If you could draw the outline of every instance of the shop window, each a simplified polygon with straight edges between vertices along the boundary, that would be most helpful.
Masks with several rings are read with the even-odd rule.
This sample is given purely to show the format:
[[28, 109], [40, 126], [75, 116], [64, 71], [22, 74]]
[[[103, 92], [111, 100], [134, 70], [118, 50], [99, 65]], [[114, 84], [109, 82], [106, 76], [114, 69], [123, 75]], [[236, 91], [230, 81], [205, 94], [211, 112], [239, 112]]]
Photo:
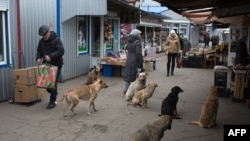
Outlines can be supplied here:
[[5, 22], [4, 20], [5, 16], [4, 18], [4, 13], [0, 11], [0, 65], [5, 64], [6, 64], [6, 49], [5, 40], [5, 36], [4, 32], [5, 34], [4, 22]]
[[91, 53], [92, 57], [100, 57], [100, 32], [101, 31], [100, 28], [100, 17], [92, 17], [92, 21], [91, 25], [92, 33], [91, 43], [92, 47], [91, 50], [92, 48]]
[[87, 29], [86, 22], [87, 24], [86, 17], [82, 16], [78, 16], [77, 19], [77, 35], [78, 33], [77, 38], [78, 36], [77, 41], [77, 45], [78, 51], [77, 49], [78, 54], [82, 54], [90, 52], [89, 51], [89, 50], [87, 42], [89, 40], [85, 39], [87, 38], [86, 34], [87, 36]]

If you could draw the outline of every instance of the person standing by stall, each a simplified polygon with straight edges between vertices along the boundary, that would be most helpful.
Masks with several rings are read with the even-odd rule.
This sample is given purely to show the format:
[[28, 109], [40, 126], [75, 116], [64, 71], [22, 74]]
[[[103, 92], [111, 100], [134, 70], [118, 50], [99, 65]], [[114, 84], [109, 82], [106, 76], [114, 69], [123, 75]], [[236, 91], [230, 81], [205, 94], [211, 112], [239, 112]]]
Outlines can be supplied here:
[[167, 37], [166, 46], [164, 50], [166, 55], [167, 55], [167, 72], [166, 76], [169, 76], [170, 70], [170, 64], [171, 66], [171, 73], [172, 77], [174, 75], [175, 61], [177, 56], [180, 51], [181, 47], [179, 39], [175, 31], [176, 30], [171, 30], [169, 36]]
[[240, 37], [237, 42], [236, 49], [235, 65], [239, 65], [240, 64], [242, 66], [248, 65], [249, 63], [249, 56], [246, 43], [245, 44], [246, 38], [245, 36], [241, 37]]
[[58, 68], [56, 76], [55, 87], [55, 89], [47, 89], [47, 92], [50, 93], [50, 99], [47, 109], [51, 109], [55, 107], [56, 106], [57, 92], [58, 94], [57, 88], [57, 84], [61, 71], [63, 64], [63, 60], [62, 56], [64, 55], [64, 50], [63, 45], [61, 39], [57, 36], [55, 32], [49, 30], [49, 26], [45, 25], [41, 25], [38, 31], [38, 32], [41, 37], [42, 37], [39, 41], [37, 49], [36, 60], [37, 64], [40, 64], [48, 62], [52, 65], [57, 66]]
[[131, 82], [135, 81], [137, 73], [142, 71], [143, 69], [143, 58], [142, 53], [141, 36], [141, 31], [137, 29], [133, 29], [129, 35], [128, 36], [128, 42], [125, 48], [125, 49], [127, 52], [127, 57], [125, 65], [125, 71], [124, 82], [125, 80], [124, 94], [126, 94], [126, 92]]
[[208, 32], [206, 32], [204, 36], [204, 40], [205, 48], [208, 48], [209, 46], [210, 41], [210, 37]]

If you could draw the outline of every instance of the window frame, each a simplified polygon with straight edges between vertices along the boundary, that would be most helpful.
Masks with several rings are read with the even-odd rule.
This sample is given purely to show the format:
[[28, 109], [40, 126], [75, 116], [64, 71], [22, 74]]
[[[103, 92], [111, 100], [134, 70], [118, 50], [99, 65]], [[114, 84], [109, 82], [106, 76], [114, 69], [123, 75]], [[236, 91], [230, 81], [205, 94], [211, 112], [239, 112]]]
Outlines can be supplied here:
[[[77, 42], [76, 40], [77, 44], [77, 55], [81, 55], [88, 54], [89, 52], [88, 35], [87, 37], [88, 32], [88, 28], [86, 27], [88, 27], [87, 22], [88, 24], [88, 18], [85, 16], [77, 16], [77, 26], [76, 30], [77, 34]], [[83, 33], [83, 35], [85, 39], [84, 38], [85, 42], [85, 49], [83, 50], [78, 50], [80, 49], [79, 46], [79, 31], [80, 27], [79, 29], [80, 26], [86, 26], [84, 27], [83, 27], [85, 31], [85, 33]], [[82, 19], [84, 19], [84, 21], [85, 21], [83, 25], [80, 25]]]
[[6, 28], [5, 22], [6, 24], [5, 19], [6, 21], [5, 17], [5, 13], [4, 11], [0, 11], [1, 16], [0, 19], [1, 17], [0, 21], [0, 23], [1, 21], [0, 26], [1, 24], [0, 29], [2, 28], [2, 30], [1, 29], [0, 31], [2, 31], [1, 35], [2, 33], [2, 37], [0, 37], [2, 41], [2, 45], [3, 49], [2, 51], [3, 61], [1, 58], [0, 63], [0, 67], [1, 67], [7, 64], [7, 52], [6, 37], [6, 30], [5, 26]]

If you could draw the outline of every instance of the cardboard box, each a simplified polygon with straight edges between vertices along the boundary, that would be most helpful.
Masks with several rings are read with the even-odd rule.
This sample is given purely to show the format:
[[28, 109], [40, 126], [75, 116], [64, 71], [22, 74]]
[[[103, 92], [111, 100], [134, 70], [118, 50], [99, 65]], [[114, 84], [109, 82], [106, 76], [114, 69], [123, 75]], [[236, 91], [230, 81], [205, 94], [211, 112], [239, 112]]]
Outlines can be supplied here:
[[32, 85], [36, 84], [36, 77], [34, 69], [30, 68], [26, 68], [24, 69], [17, 69], [13, 70], [13, 74], [14, 84], [17, 85]]
[[145, 71], [146, 72], [152, 72], [153, 70], [153, 63], [149, 61], [145, 61], [144, 65]]
[[33, 66], [35, 67], [27, 67], [27, 69], [33, 69], [35, 76], [35, 80], [37, 78], [38, 72], [38, 66]]
[[37, 100], [37, 90], [35, 85], [29, 85], [31, 86], [23, 85], [14, 85], [14, 96], [15, 102], [22, 102], [27, 103], [31, 102], [35, 100]]
[[119, 77], [123, 76], [122, 75], [122, 66], [113, 65], [115, 66], [113, 66], [114, 72], [114, 76]]
[[39, 100], [40, 99], [45, 95], [46, 89], [42, 88], [40, 88], [36, 87], [37, 97], [36, 99]]

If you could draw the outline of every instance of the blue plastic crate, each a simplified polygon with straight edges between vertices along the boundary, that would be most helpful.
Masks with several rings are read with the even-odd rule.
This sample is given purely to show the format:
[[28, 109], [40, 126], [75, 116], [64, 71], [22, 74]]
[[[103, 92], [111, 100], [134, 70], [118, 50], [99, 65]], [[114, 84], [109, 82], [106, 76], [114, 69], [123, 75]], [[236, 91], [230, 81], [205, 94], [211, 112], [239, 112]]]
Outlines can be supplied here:
[[102, 72], [103, 76], [105, 76], [110, 77], [114, 75], [114, 70], [112, 65], [102, 65], [103, 73]]

